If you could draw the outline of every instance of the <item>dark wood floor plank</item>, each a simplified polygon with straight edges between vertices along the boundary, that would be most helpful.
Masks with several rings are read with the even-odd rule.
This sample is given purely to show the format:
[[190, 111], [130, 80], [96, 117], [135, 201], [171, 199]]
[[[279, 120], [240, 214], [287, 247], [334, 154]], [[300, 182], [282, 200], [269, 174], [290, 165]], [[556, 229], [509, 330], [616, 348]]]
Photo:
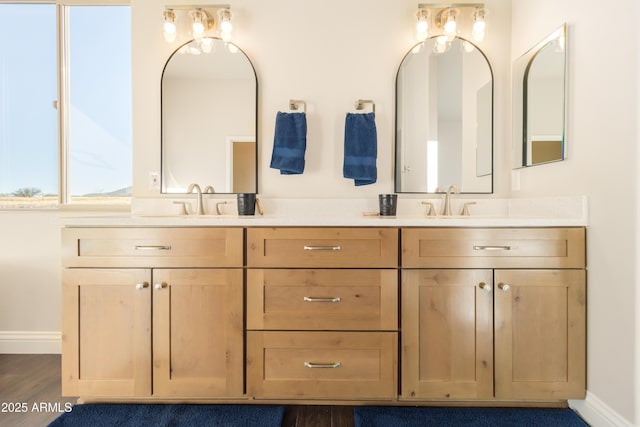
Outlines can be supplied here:
[[60, 355], [17, 355], [0, 354], [0, 401], [6, 412], [0, 412], [0, 427], [34, 427], [45, 426], [59, 416], [67, 403], [74, 403], [76, 399], [61, 397], [60, 372]]

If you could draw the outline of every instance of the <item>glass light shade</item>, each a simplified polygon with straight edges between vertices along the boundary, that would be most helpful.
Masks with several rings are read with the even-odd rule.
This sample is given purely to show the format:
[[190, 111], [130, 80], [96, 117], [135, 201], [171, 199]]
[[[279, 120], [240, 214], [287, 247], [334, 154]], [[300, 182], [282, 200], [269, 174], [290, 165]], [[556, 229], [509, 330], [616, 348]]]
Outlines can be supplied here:
[[446, 34], [450, 35], [455, 34], [455, 33], [457, 29], [457, 24], [455, 20], [455, 16], [454, 15], [450, 13], [444, 26], [444, 30]]
[[231, 22], [228, 18], [223, 18], [222, 22], [221, 23], [221, 31], [225, 33], [229, 33], [232, 31], [233, 27], [232, 23]]
[[416, 31], [419, 33], [426, 33], [428, 30], [428, 23], [425, 16], [420, 16], [418, 19], [416, 26]]
[[483, 18], [479, 17], [480, 18], [476, 19], [473, 25], [473, 32], [484, 32], [486, 29], [486, 23]]
[[203, 35], [205, 30], [204, 19], [205, 19], [201, 10], [195, 10], [193, 13], [193, 19], [192, 28], [194, 36], [201, 36]]

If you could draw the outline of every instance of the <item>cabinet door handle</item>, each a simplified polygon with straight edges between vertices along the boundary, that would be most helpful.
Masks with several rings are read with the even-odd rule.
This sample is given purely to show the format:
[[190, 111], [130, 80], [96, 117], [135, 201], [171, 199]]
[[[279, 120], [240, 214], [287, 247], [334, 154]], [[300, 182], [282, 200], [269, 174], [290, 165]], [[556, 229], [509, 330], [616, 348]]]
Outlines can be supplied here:
[[304, 295], [303, 300], [306, 302], [327, 302], [332, 303], [339, 302], [341, 301], [341, 297], [336, 297], [330, 298], [332, 297], [326, 298], [322, 298], [305, 296]]
[[508, 292], [510, 290], [510, 286], [507, 284], [503, 283], [499, 283], [498, 286], [498, 288], [505, 292]]
[[138, 250], [159, 251], [166, 251], [171, 250], [171, 246], [169, 245], [136, 245], [134, 250]]
[[145, 282], [141, 283], [136, 284], [136, 288], [137, 290], [141, 290], [145, 289], [149, 287], [149, 283]]
[[341, 362], [327, 363], [322, 363], [304, 362], [304, 366], [308, 368], [314, 368], [312, 369], [321, 368], [330, 368], [328, 369], [338, 368], [341, 366]]
[[495, 245], [474, 245], [473, 248], [474, 250], [483, 251], [507, 251], [511, 250], [511, 246], [503, 245], [505, 246]]
[[486, 284], [485, 282], [482, 282], [478, 284], [479, 288], [488, 293], [490, 293], [492, 289], [492, 288], [490, 284]]
[[303, 249], [306, 251], [338, 251], [342, 250], [342, 247], [338, 245], [339, 246], [316, 246], [304, 245]]
[[168, 285], [166, 283], [162, 282], [163, 283], [158, 283], [154, 286], [156, 290], [161, 290], [167, 288]]

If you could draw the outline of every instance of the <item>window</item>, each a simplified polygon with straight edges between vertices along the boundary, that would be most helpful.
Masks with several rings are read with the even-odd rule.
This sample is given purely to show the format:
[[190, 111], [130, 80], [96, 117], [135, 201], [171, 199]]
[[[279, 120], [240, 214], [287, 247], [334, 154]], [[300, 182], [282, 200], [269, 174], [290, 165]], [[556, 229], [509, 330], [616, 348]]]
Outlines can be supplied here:
[[59, 191], [58, 178], [58, 131], [57, 114], [54, 103], [57, 96], [56, 6], [48, 4], [0, 4], [0, 14], [2, 21], [0, 28], [0, 203], [5, 207], [18, 207], [24, 205], [48, 206], [57, 204]]
[[[34, 206], [39, 207], [53, 206], [60, 202], [64, 204], [124, 204], [130, 201], [132, 165], [131, 134], [131, 77], [130, 10], [129, 6], [57, 6], [50, 4], [23, 4], [0, 4], [0, 14], [10, 27], [0, 27], [0, 80], [0, 205], [4, 207]], [[59, 27], [65, 37], [56, 34], [56, 18], [62, 17]], [[61, 96], [57, 111], [54, 106], [59, 88]], [[58, 74], [58, 58], [62, 58], [61, 68], [65, 72]]]

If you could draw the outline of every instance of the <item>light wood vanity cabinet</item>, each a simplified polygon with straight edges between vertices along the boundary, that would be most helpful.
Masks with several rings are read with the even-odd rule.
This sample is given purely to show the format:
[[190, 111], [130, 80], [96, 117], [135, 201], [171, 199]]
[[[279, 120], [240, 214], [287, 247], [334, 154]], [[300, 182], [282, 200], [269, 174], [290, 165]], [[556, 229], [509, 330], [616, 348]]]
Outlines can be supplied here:
[[62, 350], [63, 394], [91, 399], [161, 400], [224, 399], [229, 402], [371, 402], [411, 405], [447, 401], [499, 404], [503, 402], [556, 402], [585, 396], [585, 304], [585, 228], [301, 227], [257, 227], [93, 228], [71, 227], [63, 229], [63, 335]]
[[402, 381], [401, 400], [450, 399], [553, 400], [585, 397], [586, 326], [585, 315], [586, 294], [584, 228], [532, 229], [431, 229], [402, 229]]
[[86, 397], [242, 397], [244, 388], [243, 367], [243, 230], [230, 228], [64, 228], [63, 233], [63, 307], [62, 380], [63, 394]]
[[398, 254], [398, 230], [393, 228], [249, 228], [247, 234], [247, 394], [257, 399], [338, 399], [357, 400], [380, 399], [391, 400], [397, 398]]

